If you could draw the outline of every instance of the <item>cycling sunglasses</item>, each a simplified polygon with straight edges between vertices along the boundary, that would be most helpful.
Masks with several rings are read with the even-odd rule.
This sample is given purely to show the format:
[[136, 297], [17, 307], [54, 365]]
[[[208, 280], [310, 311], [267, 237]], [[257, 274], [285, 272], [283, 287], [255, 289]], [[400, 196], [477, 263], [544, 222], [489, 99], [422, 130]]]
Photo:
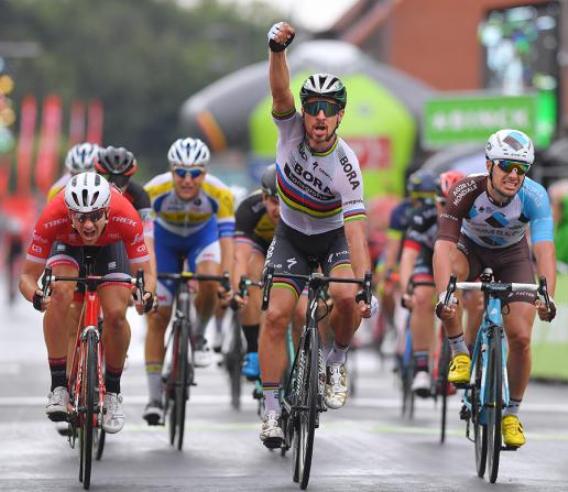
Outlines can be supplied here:
[[303, 104], [303, 108], [305, 112], [313, 116], [317, 116], [322, 109], [326, 117], [336, 116], [342, 108], [337, 104], [329, 101], [323, 100], [314, 100], [316, 101], [307, 102]]
[[516, 169], [518, 175], [524, 175], [530, 170], [531, 164], [524, 163], [517, 161], [508, 160], [502, 159], [504, 160], [494, 160], [493, 162], [498, 165], [499, 168], [506, 173], [510, 173], [514, 169]]
[[99, 209], [88, 213], [74, 212], [72, 214], [72, 218], [82, 224], [88, 220], [95, 223], [102, 219], [105, 214], [105, 209]]
[[179, 177], [184, 180], [188, 174], [190, 175], [191, 179], [195, 179], [202, 175], [205, 172], [204, 169], [197, 167], [188, 168], [182, 167], [178, 167], [173, 169], [174, 173]]

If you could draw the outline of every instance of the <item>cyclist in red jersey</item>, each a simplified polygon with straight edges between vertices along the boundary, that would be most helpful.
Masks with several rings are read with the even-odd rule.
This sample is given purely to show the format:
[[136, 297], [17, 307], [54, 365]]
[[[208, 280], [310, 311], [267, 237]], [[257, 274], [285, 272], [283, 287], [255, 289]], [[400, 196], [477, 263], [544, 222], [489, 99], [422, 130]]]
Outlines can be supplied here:
[[[112, 279], [127, 279], [140, 268], [145, 272], [146, 288], [142, 305], [136, 307], [140, 312], [152, 308], [155, 279], [152, 275], [148, 251], [144, 242], [142, 223], [138, 214], [127, 199], [102, 177], [94, 173], [83, 173], [73, 177], [65, 187], [65, 192], [56, 196], [44, 209], [35, 227], [32, 241], [28, 249], [20, 282], [20, 289], [25, 298], [31, 302], [38, 311], [46, 311], [44, 319], [44, 333], [52, 380], [46, 413], [53, 420], [62, 420], [66, 417], [68, 397], [66, 375], [67, 341], [66, 314], [74, 296], [75, 284], [68, 282], [55, 283], [50, 297], [44, 299], [37, 283], [47, 263], [55, 276], [77, 276], [87, 248], [95, 260], [95, 273]], [[110, 433], [115, 433], [122, 429], [125, 421], [120, 390], [120, 378], [130, 339], [130, 329], [125, 316], [131, 293], [130, 283], [102, 283], [99, 292], [104, 318], [103, 341], [105, 345], [105, 383], [107, 391], [104, 403], [106, 411], [103, 418], [103, 428]], [[120, 253], [125, 250], [127, 259]]]

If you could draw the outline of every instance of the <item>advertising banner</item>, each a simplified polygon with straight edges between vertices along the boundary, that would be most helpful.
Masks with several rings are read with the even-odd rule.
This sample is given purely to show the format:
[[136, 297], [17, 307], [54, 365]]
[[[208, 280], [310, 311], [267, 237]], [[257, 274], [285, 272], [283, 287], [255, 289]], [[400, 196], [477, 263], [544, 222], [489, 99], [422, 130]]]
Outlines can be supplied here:
[[61, 129], [62, 109], [60, 97], [54, 95], [50, 95], [44, 100], [42, 114], [42, 124], [39, 148], [35, 171], [35, 178], [36, 184], [39, 190], [46, 193], [55, 180], [55, 176], [58, 165], [59, 144]]
[[34, 96], [28, 95], [22, 100], [20, 112], [20, 132], [17, 151], [17, 190], [20, 195], [25, 195], [29, 193], [31, 188], [31, 172], [33, 148], [37, 111], [36, 101]]

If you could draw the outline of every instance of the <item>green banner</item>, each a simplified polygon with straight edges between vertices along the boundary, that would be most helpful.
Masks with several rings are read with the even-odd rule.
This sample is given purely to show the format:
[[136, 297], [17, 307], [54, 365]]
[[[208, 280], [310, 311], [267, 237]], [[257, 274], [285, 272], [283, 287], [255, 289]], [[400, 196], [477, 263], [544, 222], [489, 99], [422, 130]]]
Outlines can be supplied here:
[[557, 315], [551, 323], [542, 322], [536, 316], [532, 339], [532, 377], [568, 381], [568, 285], [568, 275], [560, 273], [557, 277], [557, 285], [555, 295], [555, 301], [557, 305]]
[[491, 134], [503, 128], [512, 128], [520, 130], [532, 137], [537, 147], [544, 147], [549, 144], [556, 125], [556, 116], [554, 110], [554, 102], [549, 99], [555, 97], [549, 90], [538, 93], [516, 96], [466, 95], [431, 99], [425, 104], [423, 120], [423, 138], [425, 147], [434, 149], [450, 145], [477, 142], [484, 143]]

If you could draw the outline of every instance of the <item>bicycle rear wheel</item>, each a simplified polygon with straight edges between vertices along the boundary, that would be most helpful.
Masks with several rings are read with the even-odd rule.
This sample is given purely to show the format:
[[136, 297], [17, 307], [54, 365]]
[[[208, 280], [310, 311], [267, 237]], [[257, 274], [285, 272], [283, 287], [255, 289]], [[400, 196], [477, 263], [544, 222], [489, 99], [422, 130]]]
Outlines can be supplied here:
[[494, 327], [494, 334], [490, 342], [489, 350], [487, 402], [487, 422], [486, 429], [488, 447], [487, 454], [487, 463], [490, 483], [495, 483], [498, 474], [501, 448], [502, 444], [501, 424], [502, 414], [502, 342], [501, 333], [498, 327]]
[[306, 331], [303, 348], [303, 360], [299, 360], [303, 367], [298, 366], [299, 374], [296, 383], [298, 388], [296, 416], [297, 420], [294, 445], [296, 468], [293, 476], [298, 479], [301, 489], [305, 489], [308, 485], [313, 454], [314, 439], [318, 410], [317, 406], [318, 392], [318, 369], [319, 347], [316, 329]]
[[95, 405], [98, 400], [97, 397], [97, 342], [95, 334], [90, 331], [87, 334], [87, 339], [86, 343], [87, 351], [83, 371], [84, 376], [82, 388], [81, 403], [84, 408], [79, 410], [83, 415], [80, 430], [80, 481], [82, 481], [84, 489], [89, 489], [90, 485], [92, 464], [93, 448], [93, 439], [94, 429], [96, 425], [95, 420], [98, 414], [95, 410]]
[[447, 337], [444, 336], [440, 353], [438, 365], [438, 384], [439, 394], [441, 397], [441, 417], [440, 440], [441, 443], [445, 443], [447, 423], [447, 410], [448, 388], [448, 377], [450, 358], [450, 349]]
[[473, 425], [474, 433], [476, 467], [477, 475], [481, 478], [484, 476], [486, 468], [487, 448], [487, 434], [485, 431], [485, 425], [482, 421], [481, 410], [481, 385], [482, 361], [481, 352], [479, 352], [474, 362], [475, 366], [475, 380], [474, 385], [471, 390], [471, 420]]
[[96, 442], [97, 443], [96, 452], [96, 460], [99, 461], [101, 460], [103, 455], [106, 438], [106, 433], [103, 428], [96, 432], [97, 437]]
[[241, 370], [243, 359], [243, 350], [241, 334], [241, 327], [235, 312], [232, 317], [232, 336], [233, 338], [230, 352], [225, 356], [226, 366], [229, 376], [231, 395], [231, 405], [233, 409], [240, 410], [241, 402], [242, 379], [241, 374]]

